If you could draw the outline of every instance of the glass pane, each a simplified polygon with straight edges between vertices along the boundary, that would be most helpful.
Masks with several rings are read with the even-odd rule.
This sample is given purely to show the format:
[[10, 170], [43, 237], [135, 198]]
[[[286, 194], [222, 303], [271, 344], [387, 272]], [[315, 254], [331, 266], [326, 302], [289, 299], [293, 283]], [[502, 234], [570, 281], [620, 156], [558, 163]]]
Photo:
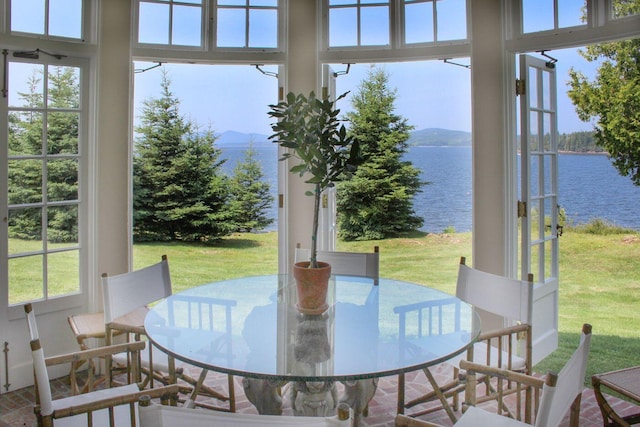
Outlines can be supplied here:
[[538, 125], [539, 125], [538, 120], [538, 112], [532, 111], [529, 116], [529, 124], [530, 128], [529, 137], [529, 149], [532, 154], [540, 150], [539, 132]]
[[79, 68], [73, 67], [63, 67], [49, 66], [48, 83], [48, 106], [54, 108], [79, 108], [80, 102], [79, 73]]
[[341, 8], [339, 9], [333, 9], [329, 11], [329, 44], [331, 47], [340, 46], [357, 46], [358, 42], [357, 27], [357, 17], [356, 8]]
[[49, 34], [55, 36], [66, 37], [80, 39], [82, 38], [82, 0], [49, 0]]
[[354, 0], [329, 0], [329, 4], [330, 6], [341, 5], [356, 5], [358, 1]]
[[437, 11], [437, 40], [439, 41], [467, 39], [466, 16], [466, 0], [445, 0], [436, 3]]
[[217, 32], [217, 46], [222, 47], [246, 47], [245, 33], [246, 29], [245, 27], [246, 11], [243, 9], [218, 9]]
[[11, 62], [9, 65], [9, 83], [8, 98], [10, 107], [43, 107], [43, 99], [44, 87], [43, 83], [44, 65], [23, 63]]
[[[545, 248], [544, 253], [545, 251], [544, 274], [544, 279], [552, 277], [556, 277], [554, 270], [554, 263], [552, 262], [553, 258], [553, 250], [554, 240], [550, 240], [545, 243]], [[554, 232], [553, 234], [555, 234], [555, 230]]]
[[47, 285], [48, 297], [54, 297], [74, 293], [78, 293], [80, 289], [79, 282], [79, 251], [75, 250], [73, 251], [66, 251], [57, 253], [49, 254], [47, 260], [47, 272], [48, 276]]
[[246, 6], [247, 4], [247, 0], [219, 0], [217, 5], [224, 6]]
[[48, 208], [48, 213], [47, 240], [50, 245], [49, 248], [67, 247], [72, 243], [78, 245], [78, 231], [77, 227], [78, 221], [78, 205], [69, 205], [67, 206], [57, 206]]
[[78, 129], [79, 113], [72, 113], [58, 112], [48, 114], [47, 127], [47, 150], [48, 154], [78, 154]]
[[538, 160], [538, 156], [532, 155], [530, 158], [530, 182], [529, 184], [531, 197], [535, 197], [540, 195], [539, 190], [539, 173]]
[[10, 160], [8, 163], [8, 201], [10, 205], [42, 202], [42, 160], [29, 159], [27, 160]]
[[417, 3], [405, 5], [405, 42], [409, 44], [414, 43], [434, 42], [433, 15], [433, 8], [431, 3]]
[[277, 10], [259, 10], [250, 10], [249, 33], [249, 47], [276, 48], [277, 46]]
[[250, 0], [249, 4], [252, 6], [260, 6], [273, 7], [277, 7], [277, 0]]
[[526, 33], [549, 30], [554, 29], [554, 9], [553, 0], [522, 0], [523, 28], [523, 32]]
[[640, 14], [640, 3], [632, 1], [626, 0], [613, 0], [612, 5], [613, 10], [612, 15], [614, 19], [627, 17]]
[[27, 112], [11, 112], [9, 115], [10, 119], [9, 124], [9, 156], [34, 155], [38, 155], [42, 154], [43, 120], [43, 116], [41, 113]]
[[61, 201], [78, 200], [78, 163], [76, 159], [59, 159], [47, 161], [47, 169], [48, 177], [47, 186], [47, 197], [49, 202]]
[[201, 26], [202, 20], [202, 8], [198, 7], [180, 6], [175, 6], [173, 10], [172, 44], [187, 46], [201, 46], [201, 34], [202, 30]]
[[535, 68], [529, 68], [528, 73], [528, 93], [527, 93], [529, 100], [529, 104], [530, 108], [539, 108], [538, 90], [538, 86], [537, 71]]
[[586, 0], [558, 0], [558, 27], [563, 28], [582, 25], [586, 24]]
[[550, 72], [546, 71], [542, 71], [542, 107], [546, 110], [550, 110], [551, 108], [552, 93], [551, 92], [551, 80], [552, 76]]
[[165, 44], [169, 44], [169, 5], [155, 4], [140, 2], [138, 42], [142, 43]]
[[10, 259], [8, 263], [9, 300], [9, 304], [14, 305], [28, 301], [44, 299], [43, 278], [43, 255], [36, 256], [32, 256], [20, 258]]
[[12, 255], [43, 250], [42, 231], [42, 208], [27, 208], [25, 209], [9, 210], [8, 226], [9, 246], [9, 254]]
[[[534, 242], [538, 241], [541, 237], [540, 227], [540, 223], [541, 207], [539, 198], [538, 200], [531, 200], [531, 205], [532, 203], [530, 214], [531, 215], [530, 220], [531, 227], [530, 232], [530, 242]], [[533, 248], [532, 249], [532, 257], [535, 256]]]
[[365, 46], [379, 45], [382, 46], [389, 45], [389, 8], [385, 6], [380, 7], [367, 7], [361, 9], [361, 44]]
[[548, 196], [553, 194], [553, 189], [552, 187], [553, 183], [552, 179], [553, 163], [554, 155], [545, 155], [544, 160], [545, 164], [544, 165], [543, 177], [544, 183], [544, 195]]
[[542, 125], [543, 129], [542, 129], [544, 141], [544, 151], [549, 151], [553, 148], [551, 144], [552, 142], [551, 138], [552, 126], [552, 114], [548, 113], [544, 113], [542, 116]]
[[11, 30], [38, 34], [44, 34], [45, 28], [45, 0], [11, 0]]

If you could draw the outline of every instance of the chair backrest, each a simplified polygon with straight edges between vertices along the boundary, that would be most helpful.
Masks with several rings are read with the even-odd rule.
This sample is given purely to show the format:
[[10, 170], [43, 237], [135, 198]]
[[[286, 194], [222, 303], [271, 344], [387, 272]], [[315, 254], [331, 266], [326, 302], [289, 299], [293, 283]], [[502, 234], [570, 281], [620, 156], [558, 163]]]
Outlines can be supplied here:
[[192, 427], [203, 427], [214, 426], [218, 427], [253, 426], [294, 426], [317, 427], [350, 427], [353, 422], [353, 415], [347, 404], [341, 403], [338, 407], [338, 415], [330, 417], [288, 416], [282, 415], [278, 416], [268, 415], [233, 413], [218, 411], [202, 411], [181, 407], [152, 404], [147, 406], [142, 402], [139, 408], [140, 427], [155, 427], [185, 425]]
[[31, 304], [26, 304], [24, 307], [30, 338], [30, 343], [34, 367], [35, 380], [38, 396], [38, 402], [40, 406], [40, 411], [43, 416], [47, 416], [53, 414], [52, 396], [48, 373], [46, 366], [44, 354], [40, 341], [34, 312]]
[[118, 318], [138, 308], [171, 295], [172, 289], [167, 256], [163, 254], [161, 262], [135, 271], [114, 276], [102, 275], [102, 286], [105, 324], [109, 324]]
[[[581, 394], [584, 388], [585, 375], [590, 348], [591, 334], [592, 327], [588, 324], [584, 324], [582, 330], [579, 346], [568, 361], [563, 368], [557, 375], [552, 373], [547, 376], [551, 379], [546, 381], [543, 390], [539, 408], [536, 418], [536, 426], [541, 427], [548, 427], [559, 426], [568, 410]], [[580, 408], [575, 408], [578, 412]]]
[[[379, 246], [374, 246], [373, 252], [352, 252], [330, 251], [318, 251], [317, 256], [317, 261], [328, 262], [331, 266], [332, 274], [337, 275], [364, 277], [372, 279], [377, 286], [379, 279]], [[310, 250], [306, 248], [301, 248], [298, 243], [295, 252], [295, 262], [305, 261], [310, 259]]]
[[474, 306], [497, 315], [505, 317], [513, 321], [519, 321], [531, 325], [533, 308], [533, 275], [529, 274], [528, 279], [524, 281], [500, 276], [471, 268], [465, 265], [465, 259], [463, 256], [460, 261], [456, 292], [457, 297]]

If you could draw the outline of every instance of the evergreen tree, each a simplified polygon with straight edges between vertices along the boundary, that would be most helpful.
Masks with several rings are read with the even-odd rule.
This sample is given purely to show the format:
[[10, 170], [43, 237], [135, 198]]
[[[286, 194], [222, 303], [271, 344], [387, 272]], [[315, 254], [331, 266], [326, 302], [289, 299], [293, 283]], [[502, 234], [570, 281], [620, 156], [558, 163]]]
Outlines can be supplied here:
[[140, 135], [135, 144], [134, 161], [134, 238], [138, 241], [164, 241], [168, 240], [205, 241], [227, 235], [232, 231], [230, 216], [226, 206], [229, 196], [227, 179], [221, 172], [220, 150], [214, 146], [215, 137], [210, 129], [202, 133], [197, 125], [185, 120], [179, 113], [179, 101], [170, 91], [170, 80], [164, 72], [161, 84], [161, 97], [145, 100], [140, 125], [136, 130]]
[[269, 183], [263, 180], [264, 175], [259, 161], [257, 158], [257, 153], [252, 144], [244, 153], [244, 158], [235, 167], [233, 176], [231, 180], [231, 211], [234, 219], [236, 231], [244, 232], [248, 232], [261, 230], [273, 223], [274, 219], [267, 217], [267, 210], [273, 202], [273, 198], [270, 193], [270, 187]]
[[[28, 155], [41, 155], [58, 156], [58, 158], [49, 158], [46, 163], [46, 193], [48, 202], [66, 201], [78, 199], [78, 161], [72, 157], [78, 153], [78, 113], [70, 110], [79, 108], [79, 85], [75, 67], [49, 66], [46, 83], [48, 88], [47, 109], [46, 113], [29, 111], [11, 113], [9, 119], [9, 154], [13, 156]], [[9, 163], [9, 204], [37, 203], [42, 201], [42, 180], [43, 160], [34, 158], [14, 160]], [[78, 234], [77, 226], [78, 214], [75, 206], [58, 206], [49, 208], [47, 214], [47, 240], [53, 242], [77, 242]], [[26, 239], [42, 239], [42, 216], [39, 208], [14, 210], [10, 232], [10, 237]], [[44, 107], [42, 88], [44, 68], [39, 68], [28, 80], [28, 92], [18, 94], [28, 109]], [[43, 143], [44, 114], [46, 114], [46, 153]]]
[[405, 119], [395, 114], [396, 91], [388, 88], [388, 75], [383, 69], [375, 68], [370, 69], [366, 80], [361, 83], [359, 90], [352, 98], [353, 111], [346, 115], [351, 124], [350, 132], [359, 142], [364, 163], [360, 165], [350, 180], [339, 183], [338, 188], [337, 204], [339, 235], [343, 240], [363, 240], [382, 239], [417, 229], [423, 225], [423, 219], [415, 215], [413, 208], [413, 199], [423, 184], [419, 178], [420, 171], [409, 162], [402, 160], [402, 156], [408, 149], [407, 141], [412, 128]]

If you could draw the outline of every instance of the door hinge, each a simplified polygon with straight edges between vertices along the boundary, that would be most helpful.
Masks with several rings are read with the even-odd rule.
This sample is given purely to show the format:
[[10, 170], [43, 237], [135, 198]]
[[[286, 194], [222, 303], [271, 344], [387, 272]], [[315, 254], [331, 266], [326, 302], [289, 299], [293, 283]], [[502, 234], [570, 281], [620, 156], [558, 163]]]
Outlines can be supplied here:
[[527, 206], [526, 202], [522, 201], [517, 201], [517, 217], [519, 218], [528, 216], [527, 215]]
[[526, 90], [525, 89], [525, 80], [517, 79], [516, 78], [515, 87], [516, 96], [520, 95], [524, 95]]

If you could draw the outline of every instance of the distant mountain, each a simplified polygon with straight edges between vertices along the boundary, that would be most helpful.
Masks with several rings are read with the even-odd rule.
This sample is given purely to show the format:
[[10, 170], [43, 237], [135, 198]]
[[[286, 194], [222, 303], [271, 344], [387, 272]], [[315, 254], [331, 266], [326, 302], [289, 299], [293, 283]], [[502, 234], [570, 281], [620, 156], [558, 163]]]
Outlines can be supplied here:
[[471, 146], [471, 132], [450, 130], [438, 128], [429, 128], [412, 132], [408, 141], [406, 142], [411, 146]]
[[[469, 132], [450, 130], [438, 128], [429, 128], [412, 132], [408, 141], [408, 145], [413, 146], [471, 146], [471, 133]], [[268, 135], [253, 133], [245, 133], [234, 131], [227, 131], [217, 135], [216, 145], [221, 148], [228, 147], [248, 147], [251, 141], [255, 147], [276, 146], [273, 142], [268, 139]]]
[[232, 146], [237, 147], [248, 147], [251, 142], [256, 147], [271, 145], [275, 147], [275, 144], [268, 139], [268, 135], [253, 133], [243, 133], [235, 131], [227, 131], [216, 135], [216, 145], [220, 148], [228, 147]]

